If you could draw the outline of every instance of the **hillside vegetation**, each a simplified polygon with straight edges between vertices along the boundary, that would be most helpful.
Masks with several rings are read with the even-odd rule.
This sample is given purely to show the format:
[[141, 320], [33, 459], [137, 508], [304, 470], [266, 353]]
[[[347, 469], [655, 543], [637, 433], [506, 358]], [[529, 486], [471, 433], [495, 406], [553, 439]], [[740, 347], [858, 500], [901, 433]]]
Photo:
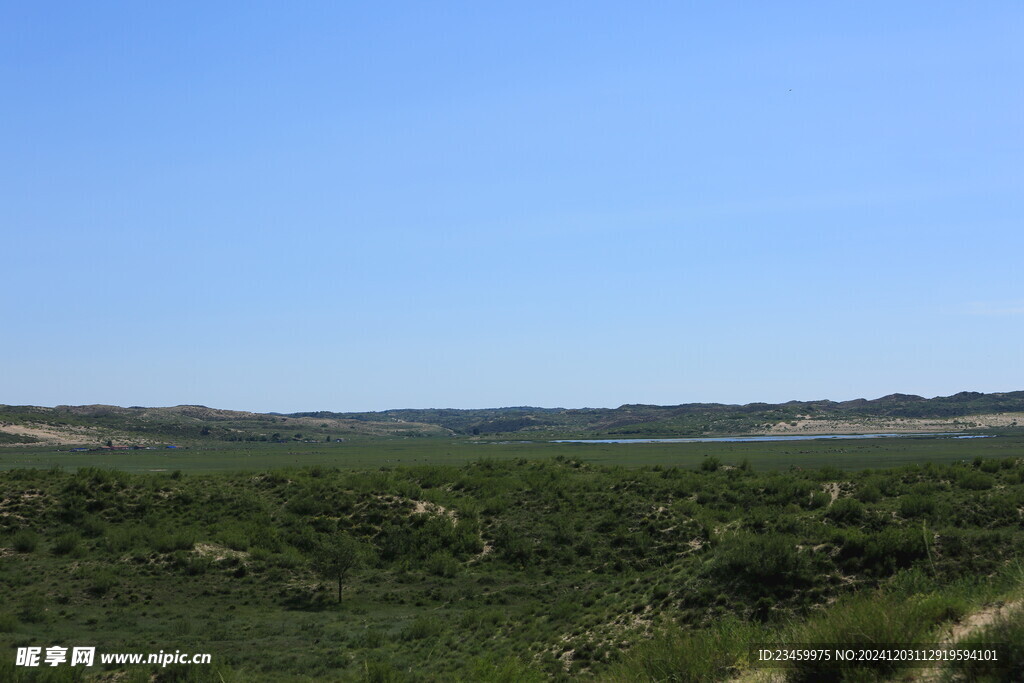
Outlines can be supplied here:
[[216, 409], [191, 405], [164, 408], [122, 407], [104, 405], [47, 407], [25, 406], [0, 406], [0, 444], [39, 444], [81, 446], [123, 445], [186, 444], [209, 442], [264, 442], [323, 441], [339, 439], [413, 436], [446, 436], [452, 434], [446, 428], [383, 417], [379, 420], [358, 420], [345, 418], [288, 416]]
[[[0, 473], [0, 640], [7, 646], [91, 643], [103, 651], [152, 651], [171, 648], [214, 655], [209, 668], [132, 669], [130, 680], [262, 680], [517, 681], [595, 677], [602, 680], [727, 680], [748, 671], [747, 647], [754, 642], [937, 642], [945, 628], [997, 598], [1008, 599], [1024, 580], [1024, 464], [1019, 458], [850, 472], [833, 469], [758, 473], [742, 462], [723, 462], [709, 456], [696, 469], [604, 467], [569, 459], [478, 461], [460, 467], [428, 466], [345, 471], [319, 467], [240, 475], [134, 474], [85, 467], [77, 471], [15, 470]], [[317, 571], [322, 550], [343, 538], [360, 560], [346, 577], [340, 604], [333, 575]], [[31, 674], [0, 661], [0, 680], [29, 680]], [[1020, 668], [995, 671], [993, 680], [1019, 680]], [[790, 671], [793, 680], [822, 680], [820, 671]], [[869, 676], [894, 673], [877, 662]]]
[[[962, 392], [951, 396], [928, 399], [916, 395], [894, 394], [872, 400], [858, 399], [850, 401], [792, 401], [780, 404], [754, 403], [743, 405], [697, 403], [672, 406], [626, 405], [613, 409], [572, 409], [521, 407], [473, 410], [394, 410], [372, 413], [296, 413], [295, 416], [330, 417], [364, 420], [397, 419], [435, 424], [461, 434], [522, 433], [545, 432], [586, 436], [691, 436], [721, 434], [753, 434], [795, 431], [800, 432], [843, 433], [884, 429], [893, 431], [967, 429], [991, 426], [1024, 428], [1024, 391], [1003, 393]], [[963, 419], [974, 416], [1021, 413], [994, 422]]]
[[44, 407], [26, 406], [0, 406], [0, 446], [18, 444], [98, 446], [110, 441], [111, 445], [148, 445], [174, 443], [327, 441], [341, 439], [498, 435], [538, 438], [676, 437], [713, 435], [893, 432], [928, 432], [997, 429], [1002, 433], [1024, 433], [1024, 392], [988, 394], [963, 392], [952, 396], [929, 399], [896, 393], [876, 400], [790, 402], [782, 404], [759, 403], [735, 405], [697, 403], [674, 406], [626, 405], [613, 409], [571, 409], [520, 407], [468, 410], [393, 410], [370, 413], [337, 413], [325, 411], [288, 414], [242, 412], [189, 405], [166, 408], [122, 407], [101, 405]]

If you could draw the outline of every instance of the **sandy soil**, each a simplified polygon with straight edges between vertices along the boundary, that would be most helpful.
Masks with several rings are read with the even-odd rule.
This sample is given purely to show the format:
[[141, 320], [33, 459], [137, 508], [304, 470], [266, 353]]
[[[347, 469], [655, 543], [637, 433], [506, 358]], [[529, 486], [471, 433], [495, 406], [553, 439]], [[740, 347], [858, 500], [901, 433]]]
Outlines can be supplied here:
[[969, 615], [963, 620], [950, 628], [948, 636], [941, 641], [945, 645], [951, 645], [971, 634], [988, 626], [1017, 609], [1024, 608], [1024, 600], [1018, 600], [1013, 602], [991, 605]]
[[78, 426], [48, 426], [30, 427], [19, 425], [0, 424], [0, 431], [17, 436], [26, 436], [40, 439], [42, 443], [32, 442], [41, 445], [94, 445], [100, 442], [102, 434], [99, 430], [91, 428]]
[[840, 484], [837, 482], [830, 482], [832, 483], [827, 483], [822, 486], [823, 491], [824, 491], [830, 495], [829, 507], [836, 501], [840, 494], [841, 490]]
[[996, 414], [975, 415], [950, 418], [931, 418], [927, 419], [909, 418], [869, 418], [862, 420], [840, 420], [816, 419], [809, 416], [802, 416], [793, 424], [789, 422], [779, 422], [763, 433], [770, 434], [833, 434], [878, 432], [889, 433], [960, 431], [966, 429], [1000, 427], [1024, 425], [1024, 413], [994, 413]]
[[428, 501], [410, 500], [414, 505], [413, 514], [426, 514], [443, 515], [449, 517], [453, 523], [458, 521], [457, 513], [440, 505]]
[[236, 558], [240, 560], [244, 563], [248, 558], [248, 553], [241, 551], [237, 551], [226, 547], [211, 543], [197, 543], [194, 548], [194, 552], [202, 557], [207, 557], [211, 558], [215, 561], [220, 561], [229, 558]]
[[[1024, 599], [1007, 603], [999, 603], [985, 607], [969, 615], [948, 629], [940, 642], [944, 647], [951, 647], [958, 641], [990, 625], [1014, 611], [1024, 608]], [[915, 677], [907, 679], [919, 683], [929, 683], [941, 680], [944, 670], [941, 666], [917, 671]]]

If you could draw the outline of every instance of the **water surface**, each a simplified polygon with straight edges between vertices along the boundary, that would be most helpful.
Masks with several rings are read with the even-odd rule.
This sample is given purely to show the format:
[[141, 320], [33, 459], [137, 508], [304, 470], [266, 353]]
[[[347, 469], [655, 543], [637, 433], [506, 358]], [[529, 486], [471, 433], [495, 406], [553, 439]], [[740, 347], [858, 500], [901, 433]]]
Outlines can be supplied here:
[[927, 437], [982, 438], [987, 435], [967, 435], [961, 432], [929, 432], [927, 433], [885, 433], [863, 434], [787, 435], [772, 436], [768, 435], [743, 437], [704, 437], [682, 438], [641, 438], [619, 439], [573, 439], [553, 440], [552, 443], [585, 443], [608, 444], [649, 443], [702, 443], [725, 442], [755, 442], [794, 441], [828, 439], [861, 439], [884, 438]]

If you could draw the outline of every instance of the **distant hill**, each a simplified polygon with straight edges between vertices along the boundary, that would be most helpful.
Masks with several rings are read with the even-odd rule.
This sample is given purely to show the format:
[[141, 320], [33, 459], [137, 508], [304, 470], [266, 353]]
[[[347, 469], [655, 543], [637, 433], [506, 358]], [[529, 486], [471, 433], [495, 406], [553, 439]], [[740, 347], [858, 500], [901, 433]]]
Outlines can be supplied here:
[[480, 409], [402, 409], [377, 412], [338, 413], [326, 411], [285, 414], [244, 412], [189, 405], [159, 408], [100, 405], [43, 407], [0, 405], [0, 446], [21, 444], [97, 446], [110, 445], [196, 444], [210, 442], [287, 442], [389, 437], [478, 436], [504, 435], [519, 438], [588, 437], [677, 437], [711, 435], [958, 431], [985, 429], [1024, 430], [1024, 391], [1001, 393], [962, 392], [951, 396], [927, 399], [917, 395], [893, 394], [870, 400], [832, 401], [792, 401], [780, 404], [755, 403], [740, 405], [697, 403], [668, 406], [631, 404], [612, 409], [515, 407]]
[[[928, 399], [916, 395], [892, 394], [872, 400], [860, 399], [838, 402], [828, 400], [787, 402], [782, 404], [753, 403], [743, 405], [696, 403], [667, 406], [628, 404], [612, 409], [574, 409], [523, 407], [483, 409], [408, 409], [355, 413], [296, 413], [292, 416], [376, 421], [393, 419], [438, 425], [458, 434], [560, 433], [596, 436], [693, 436], [705, 434], [804, 433], [856, 432], [881, 428], [901, 431], [959, 429], [1024, 426], [1024, 391], [1003, 393], [962, 392], [951, 396]], [[983, 420], [978, 416], [994, 416]]]
[[402, 422], [382, 416], [381, 421], [275, 415], [217, 409], [194, 405], [154, 408], [136, 406], [127, 408], [105, 405], [41, 407], [0, 405], [0, 445], [29, 444], [50, 444], [89, 447], [107, 445], [127, 445], [190, 444], [214, 441], [243, 442], [267, 442], [322, 441], [363, 437], [410, 436], [432, 436], [451, 435], [450, 431], [437, 425]]

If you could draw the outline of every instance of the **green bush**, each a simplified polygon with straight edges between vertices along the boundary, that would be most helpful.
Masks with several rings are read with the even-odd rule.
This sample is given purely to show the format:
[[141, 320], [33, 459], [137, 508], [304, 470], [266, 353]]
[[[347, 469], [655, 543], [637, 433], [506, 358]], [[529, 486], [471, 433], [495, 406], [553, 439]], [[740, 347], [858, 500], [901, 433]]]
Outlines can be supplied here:
[[489, 657], [478, 657], [471, 662], [467, 671], [467, 680], [476, 681], [486, 681], [490, 683], [540, 683], [544, 681], [548, 681], [550, 677], [535, 669], [529, 664], [513, 656], [508, 656], [501, 658], [491, 656]]
[[817, 491], [810, 494], [808, 505], [807, 505], [809, 509], [819, 509], [827, 507], [832, 498], [827, 492], [821, 491]]
[[459, 573], [461, 569], [461, 564], [447, 553], [434, 553], [434, 554], [427, 558], [425, 566], [426, 571], [433, 575], [448, 578], [453, 577]]
[[727, 537], [716, 550], [709, 572], [718, 583], [730, 586], [748, 595], [759, 597], [763, 595], [783, 595], [808, 586], [815, 582], [815, 571], [808, 555], [797, 550], [795, 537], [787, 535], [759, 535], [743, 533]]
[[854, 497], [861, 502], [871, 504], [879, 502], [882, 498], [882, 494], [878, 487], [872, 484], [868, 484], [859, 488]]
[[30, 529], [22, 529], [15, 533], [12, 542], [13, 547], [17, 552], [28, 553], [34, 552], [38, 545], [39, 541], [39, 535]]
[[700, 465], [701, 471], [712, 472], [717, 471], [721, 466], [720, 460], [714, 456], [704, 457]]
[[92, 572], [88, 577], [86, 583], [86, 592], [95, 597], [101, 597], [105, 595], [119, 583], [117, 578], [110, 570], [103, 569]]
[[294, 514], [302, 516], [310, 516], [320, 514], [323, 509], [323, 501], [315, 499], [309, 496], [303, 496], [289, 501], [285, 506], [286, 510]]
[[8, 613], [0, 613], [0, 633], [11, 633], [17, 630], [19, 623], [17, 618], [15, 615]]
[[839, 525], [852, 526], [858, 525], [864, 520], [865, 514], [863, 503], [853, 498], [839, 498], [832, 503], [825, 515], [826, 518]]
[[52, 553], [59, 555], [66, 555], [75, 551], [80, 541], [80, 537], [74, 533], [66, 533], [57, 538], [52, 548]]
[[410, 677], [390, 663], [376, 659], [371, 659], [363, 662], [361, 679], [367, 683], [402, 683], [411, 679]]
[[991, 489], [994, 484], [994, 479], [990, 476], [977, 471], [966, 470], [961, 472], [957, 480], [957, 484], [964, 489], [977, 491]]
[[[785, 635], [785, 640], [794, 643], [824, 645], [841, 645], [854, 649], [881, 644], [913, 644], [925, 642], [932, 628], [950, 617], [962, 613], [963, 604], [943, 598], [911, 599], [900, 603], [891, 595], [883, 593], [862, 593], [841, 601], [819, 616], [811, 618]], [[797, 683], [827, 681], [869, 681], [887, 679], [903, 668], [903, 663], [891, 661], [869, 661], [845, 663], [840, 666], [827, 662], [797, 662], [789, 672], [789, 680]]]
[[32, 593], [23, 598], [19, 605], [16, 615], [21, 622], [32, 624], [38, 624], [45, 623], [49, 618], [47, 602], [42, 596], [36, 593]]
[[893, 574], [899, 569], [909, 568], [919, 561], [926, 559], [928, 555], [925, 533], [921, 528], [907, 528], [889, 527], [877, 533], [848, 535], [840, 549], [839, 557], [855, 568], [876, 576], [884, 576]]
[[405, 641], [418, 640], [435, 637], [441, 633], [444, 629], [443, 623], [435, 617], [420, 616], [411, 622], [401, 633], [401, 639]]
[[103, 520], [93, 515], [88, 515], [79, 522], [79, 527], [83, 535], [92, 538], [99, 537], [103, 535], [106, 529], [106, 525]]
[[160, 553], [170, 553], [181, 550], [192, 550], [195, 543], [194, 535], [190, 532], [172, 532], [160, 529], [155, 529], [150, 534], [149, 541], [151, 548]]
[[763, 632], [755, 626], [731, 620], [723, 620], [709, 630], [684, 631], [675, 626], [650, 640], [646, 640], [631, 649], [621, 664], [614, 666], [602, 679], [612, 681], [670, 681], [674, 683], [700, 683], [729, 680], [735, 676], [737, 662], [746, 655], [748, 644], [764, 639]]
[[905, 518], [926, 517], [934, 514], [937, 506], [934, 497], [917, 494], [910, 494], [900, 498], [899, 505], [900, 514]]

